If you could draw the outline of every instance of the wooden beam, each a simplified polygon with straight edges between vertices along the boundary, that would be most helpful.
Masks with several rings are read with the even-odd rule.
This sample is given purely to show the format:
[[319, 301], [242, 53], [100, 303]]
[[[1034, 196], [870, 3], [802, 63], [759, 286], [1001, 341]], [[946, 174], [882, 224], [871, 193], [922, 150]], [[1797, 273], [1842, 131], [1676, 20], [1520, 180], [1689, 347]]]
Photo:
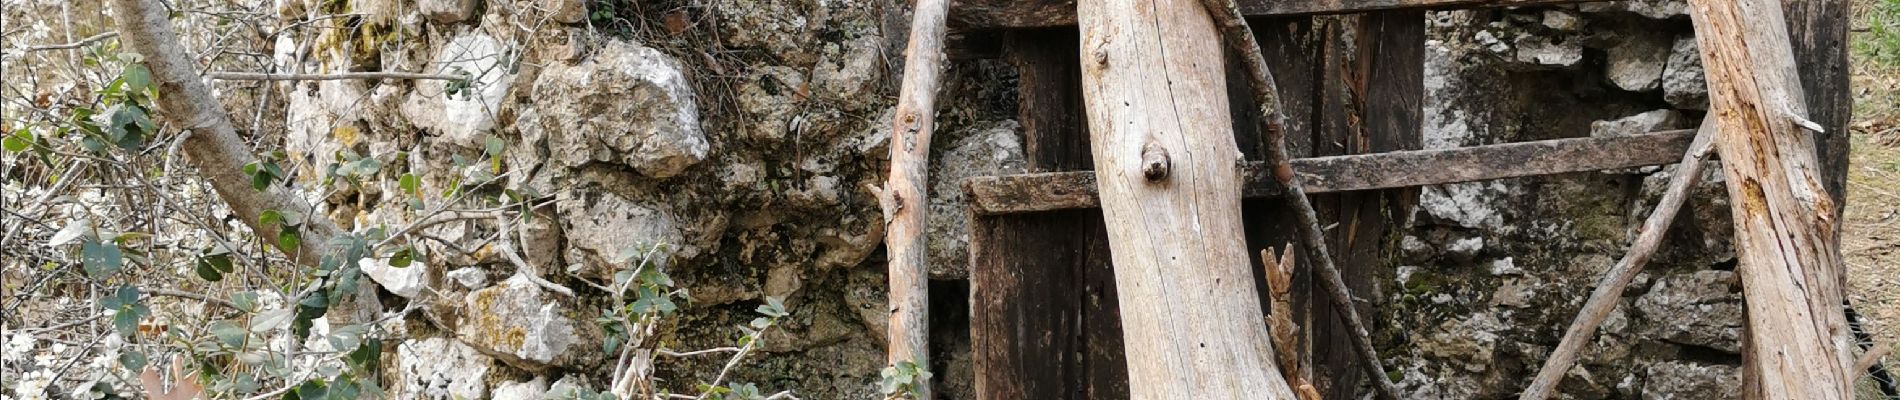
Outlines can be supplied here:
[[[1590, 0], [1238, 0], [1240, 10], [1248, 17], [1285, 16], [1359, 13], [1384, 10], [1501, 7], [1578, 3]], [[1075, 25], [1075, 0], [958, 0], [953, 4], [957, 11], [952, 17], [952, 25], [962, 30], [1037, 28]]]
[[[889, 286], [887, 348], [887, 367], [896, 367], [908, 362], [918, 369], [929, 369], [929, 311], [927, 247], [927, 201], [929, 147], [934, 129], [935, 99], [941, 82], [948, 0], [919, 0], [914, 9], [902, 80], [890, 138], [890, 170], [879, 197], [886, 227], [886, 249]], [[915, 400], [932, 399], [929, 380], [912, 382], [908, 392], [890, 397]]]
[[[1693, 139], [1694, 130], [1674, 130], [1627, 137], [1561, 139], [1457, 148], [1294, 159], [1291, 164], [1300, 174], [1308, 194], [1430, 185], [1669, 164], [1678, 160]], [[980, 215], [1019, 213], [1099, 207], [1095, 172], [1076, 171], [968, 178], [963, 185], [971, 211]], [[1243, 197], [1281, 196], [1286, 190], [1273, 182], [1264, 166], [1257, 162], [1242, 162], [1239, 166]]]
[[1836, 205], [1822, 183], [1826, 179], [1816, 153], [1816, 132], [1803, 128], [1809, 115], [1780, 0], [1690, 0], [1691, 10], [1711, 98], [1710, 111], [1720, 135], [1716, 141], [1723, 163], [1735, 229], [1735, 245], [1747, 319], [1742, 351], [1745, 399], [1845, 399], [1853, 397], [1852, 344], [1843, 309], [1845, 283], [1836, 225]]
[[1233, 166], [1240, 158], [1229, 113], [1222, 48], [1210, 13], [1194, 0], [1079, 0], [1076, 10], [1079, 22], [1083, 96], [1096, 171], [1104, 171], [1098, 183], [1120, 307], [1131, 398], [1291, 399], [1294, 394], [1277, 370], [1245, 242], [1241, 213], [1240, 178]]

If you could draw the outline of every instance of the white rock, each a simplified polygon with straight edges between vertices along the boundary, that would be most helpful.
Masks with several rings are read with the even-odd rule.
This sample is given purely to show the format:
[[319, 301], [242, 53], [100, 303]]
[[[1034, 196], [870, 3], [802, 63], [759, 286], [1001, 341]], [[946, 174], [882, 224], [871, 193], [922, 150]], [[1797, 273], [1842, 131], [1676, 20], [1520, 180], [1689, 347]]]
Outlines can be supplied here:
[[[661, 205], [633, 201], [612, 193], [593, 191], [582, 193], [564, 191], [556, 195], [556, 210], [565, 224], [563, 228], [567, 238], [566, 259], [570, 262], [588, 262], [598, 267], [593, 270], [604, 277], [607, 270], [606, 266], [625, 251], [636, 246], [667, 245], [675, 256], [689, 258], [697, 253], [697, 248], [687, 244], [676, 218]], [[658, 257], [655, 261], [664, 266], [667, 257]]]
[[526, 382], [506, 381], [496, 386], [491, 400], [541, 400], [548, 391], [548, 385], [544, 377], [537, 376]]
[[534, 85], [533, 100], [538, 119], [524, 122], [520, 129], [540, 129], [547, 138], [551, 157], [565, 167], [576, 167], [593, 161], [625, 164], [648, 177], [663, 178], [675, 176], [706, 158], [710, 146], [701, 129], [695, 97], [678, 61], [657, 50], [630, 42], [616, 41], [608, 44], [592, 57], [578, 64], [555, 63], [545, 67]]
[[405, 298], [415, 298], [427, 284], [426, 275], [426, 268], [421, 260], [413, 261], [409, 266], [398, 268], [389, 265], [386, 259], [374, 258], [365, 258], [358, 260], [357, 265], [362, 272], [386, 290]]
[[1547, 66], [1566, 67], [1576, 65], [1582, 58], [1583, 52], [1578, 40], [1564, 40], [1560, 41], [1544, 36], [1519, 36], [1514, 43], [1517, 48], [1516, 58], [1518, 62]]
[[488, 286], [488, 271], [482, 268], [476, 267], [465, 267], [447, 273], [447, 277], [468, 289], [475, 290], [483, 288]]
[[1548, 28], [1565, 31], [1574, 31], [1581, 27], [1581, 20], [1573, 13], [1567, 10], [1554, 9], [1544, 11], [1541, 23]]
[[446, 74], [465, 74], [473, 79], [468, 82], [469, 88], [451, 94], [446, 92], [450, 83], [443, 81], [425, 81], [417, 84], [417, 88], [402, 105], [401, 111], [414, 125], [439, 133], [453, 143], [468, 147], [480, 147], [482, 134], [491, 131], [496, 125], [496, 119], [502, 104], [507, 98], [516, 76], [511, 67], [516, 60], [513, 52], [495, 38], [479, 33], [473, 33], [456, 37], [444, 46], [431, 64], [431, 72]]
[[477, 399], [486, 397], [486, 381], [492, 360], [475, 349], [456, 340], [438, 337], [404, 342], [397, 349], [397, 369], [394, 374], [398, 382], [393, 387], [392, 398], [437, 399]]
[[470, 293], [465, 299], [465, 317], [457, 328], [457, 335], [470, 346], [483, 349], [485, 354], [496, 354], [511, 365], [533, 371], [559, 365], [581, 365], [582, 360], [600, 358], [599, 352], [577, 350], [588, 346], [575, 346], [580, 343], [597, 343], [600, 334], [567, 318], [568, 311], [554, 300], [546, 291], [523, 275], [518, 274], [497, 285]]

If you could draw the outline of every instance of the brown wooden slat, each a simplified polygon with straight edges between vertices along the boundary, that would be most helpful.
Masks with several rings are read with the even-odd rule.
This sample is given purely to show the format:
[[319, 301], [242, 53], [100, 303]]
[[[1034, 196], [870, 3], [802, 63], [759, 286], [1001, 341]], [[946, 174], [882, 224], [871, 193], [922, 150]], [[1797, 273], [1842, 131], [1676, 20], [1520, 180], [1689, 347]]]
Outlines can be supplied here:
[[[1417, 186], [1670, 164], [1678, 160], [1693, 138], [1693, 130], [1674, 130], [1627, 137], [1560, 139], [1436, 150], [1424, 150], [1296, 159], [1292, 165], [1301, 174], [1309, 194]], [[1099, 207], [1093, 171], [1073, 171], [969, 178], [963, 184], [970, 209], [977, 214], [988, 215]], [[1238, 166], [1247, 185], [1243, 187], [1243, 197], [1280, 196], [1285, 190], [1270, 181], [1267, 171], [1258, 163], [1248, 162]]]
[[[1242, 13], [1250, 17], [1311, 15], [1320, 14], [1344, 14], [1397, 9], [1430, 9], [1500, 7], [1576, 3], [1590, 0], [1238, 0]], [[1075, 2], [1071, 0], [960, 0], [953, 3], [951, 21], [953, 28], [960, 29], [1037, 28], [1075, 25]]]
[[[1847, 176], [1850, 144], [1848, 127], [1852, 106], [1849, 88], [1849, 58], [1847, 49], [1849, 10], [1848, 0], [1783, 0], [1790, 40], [1809, 112], [1808, 119], [1821, 125], [1826, 131], [1818, 136], [1817, 151], [1823, 170], [1823, 182], [1835, 202], [1836, 220], [1846, 208], [1844, 188]], [[1846, 224], [1836, 224], [1837, 229]]]

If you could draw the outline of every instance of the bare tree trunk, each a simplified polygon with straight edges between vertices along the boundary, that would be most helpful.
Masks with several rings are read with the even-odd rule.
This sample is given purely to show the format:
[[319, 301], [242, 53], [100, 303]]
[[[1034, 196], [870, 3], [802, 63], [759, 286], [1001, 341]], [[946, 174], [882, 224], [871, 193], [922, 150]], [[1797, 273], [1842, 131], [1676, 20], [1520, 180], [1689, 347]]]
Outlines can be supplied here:
[[[891, 168], [880, 199], [886, 221], [886, 248], [889, 255], [888, 267], [890, 315], [887, 342], [887, 359], [891, 366], [908, 360], [921, 369], [928, 369], [928, 276], [926, 230], [927, 183], [929, 147], [934, 127], [934, 103], [940, 81], [948, 0], [918, 0], [914, 11], [905, 63], [905, 68], [890, 140]], [[911, 386], [916, 399], [931, 398], [928, 380], [921, 380]]]
[[1223, 51], [1210, 14], [1195, 0], [1084, 0], [1078, 2], [1084, 99], [1121, 308], [1132, 399], [1188, 398], [1293, 398], [1293, 392], [1278, 371], [1247, 256], [1240, 214], [1240, 186], [1235, 165], [1241, 156], [1236, 146], [1226, 96]]
[[1746, 305], [1748, 331], [1743, 350], [1746, 397], [1762, 399], [1844, 399], [1851, 396], [1851, 342], [1843, 311], [1843, 271], [1836, 234], [1835, 204], [1823, 186], [1822, 167], [1817, 160], [1814, 134], [1805, 105], [1779, 0], [1691, 0], [1692, 11], [1711, 96], [1711, 112], [1721, 136], [1715, 141], [1724, 166], [1736, 230], [1735, 244]]
[[313, 211], [312, 206], [296, 196], [294, 189], [273, 186], [264, 191], [256, 191], [242, 170], [243, 166], [254, 161], [251, 148], [235, 130], [224, 108], [211, 93], [197, 73], [198, 68], [187, 55], [181, 41], [170, 26], [167, 10], [157, 0], [111, 0], [121, 40], [128, 50], [142, 55], [159, 93], [155, 98], [161, 115], [186, 130], [181, 149], [187, 160], [230, 207], [235, 216], [261, 237], [276, 238], [280, 227], [261, 224], [259, 218], [264, 210], [294, 211], [310, 216], [299, 231], [303, 243], [294, 249], [282, 249], [290, 259], [303, 266], [316, 267], [327, 243], [340, 231], [332, 222]]

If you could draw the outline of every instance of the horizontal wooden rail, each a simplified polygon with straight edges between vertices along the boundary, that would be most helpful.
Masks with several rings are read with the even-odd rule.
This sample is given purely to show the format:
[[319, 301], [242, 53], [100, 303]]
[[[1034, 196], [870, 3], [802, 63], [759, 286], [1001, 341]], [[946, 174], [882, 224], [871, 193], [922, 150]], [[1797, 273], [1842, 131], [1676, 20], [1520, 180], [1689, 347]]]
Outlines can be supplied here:
[[[1560, 139], [1433, 150], [1406, 151], [1297, 159], [1292, 161], [1309, 194], [1430, 185], [1670, 164], [1679, 161], [1693, 139], [1694, 130], [1674, 130], [1624, 137]], [[1099, 207], [1096, 178], [1093, 171], [1078, 171], [966, 178], [962, 186], [971, 211], [980, 215], [1008, 214]], [[1260, 162], [1242, 162], [1243, 197], [1266, 197], [1283, 195], [1285, 188], [1277, 184]]]
[[[951, 17], [952, 25], [961, 30], [973, 30], [1008, 28], [1037, 28], [1075, 25], [1075, 0], [958, 0], [953, 3]], [[1242, 13], [1250, 17], [1356, 13], [1383, 10], [1413, 8], [1470, 8], [1520, 6], [1585, 2], [1590, 0], [1238, 0]]]

